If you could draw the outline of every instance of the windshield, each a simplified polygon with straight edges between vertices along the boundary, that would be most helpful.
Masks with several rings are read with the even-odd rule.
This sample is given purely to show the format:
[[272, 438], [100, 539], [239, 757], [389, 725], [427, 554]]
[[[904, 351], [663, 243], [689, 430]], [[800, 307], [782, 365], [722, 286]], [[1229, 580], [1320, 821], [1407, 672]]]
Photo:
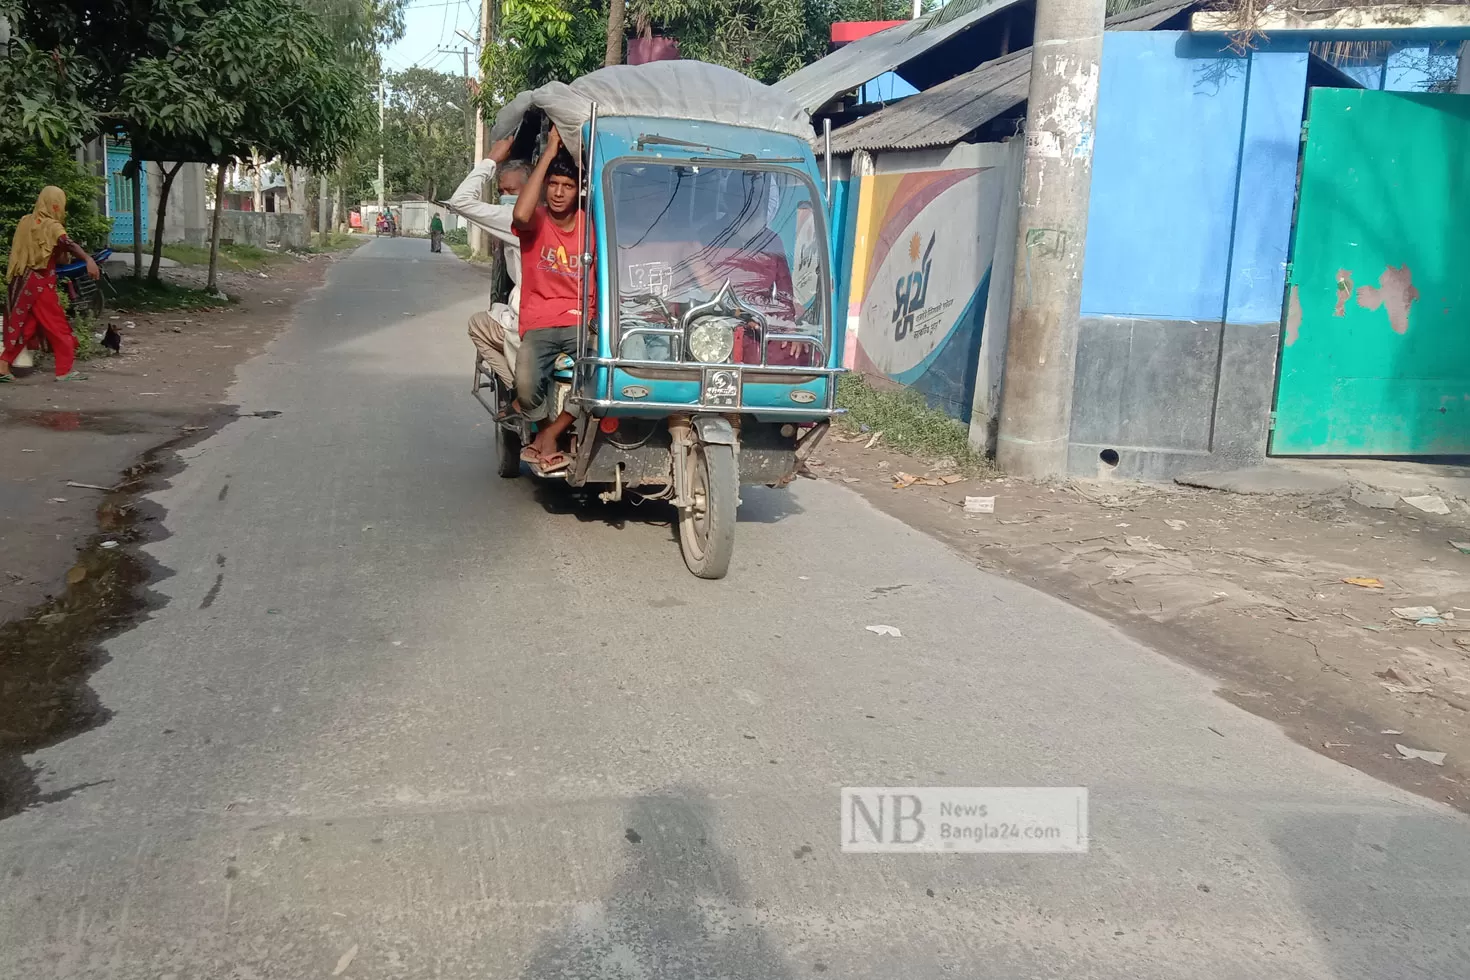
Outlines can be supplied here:
[[[737, 169], [730, 166], [633, 162], [620, 165], [611, 173], [609, 217], [612, 225], [620, 330], [629, 334], [621, 352], [626, 359], [681, 360], [679, 345], [670, 338], [636, 334], [636, 327], [679, 327], [679, 318], [691, 307], [713, 300], [727, 281], [740, 305], [764, 318], [767, 337], [791, 337], [767, 344], [766, 364], [812, 365], [822, 358], [819, 351], [801, 337], [824, 341], [828, 284], [827, 260], [818, 212], [820, 205], [812, 183], [794, 171]], [[752, 316], [738, 338], [732, 360], [745, 364], [762, 364], [759, 320]]]

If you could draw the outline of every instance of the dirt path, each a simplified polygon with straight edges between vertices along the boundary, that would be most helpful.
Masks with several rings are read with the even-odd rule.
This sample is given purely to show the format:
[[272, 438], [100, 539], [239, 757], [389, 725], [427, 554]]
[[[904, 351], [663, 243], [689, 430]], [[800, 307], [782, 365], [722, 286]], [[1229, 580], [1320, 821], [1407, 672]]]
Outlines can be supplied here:
[[[1422, 514], [1390, 495], [1346, 492], [1297, 496], [1251, 496], [1190, 488], [1089, 482], [1050, 486], [1000, 479], [895, 488], [895, 474], [925, 475], [922, 462], [865, 445], [865, 436], [857, 441], [824, 444], [812, 472], [854, 487], [881, 509], [950, 544], [989, 570], [1014, 576], [1096, 613], [1162, 651], [1218, 677], [1222, 697], [1278, 723], [1298, 741], [1347, 764], [1470, 812], [1470, 557], [1449, 543], [1470, 541], [1470, 505], [1450, 498], [1448, 516]], [[1420, 625], [1393, 612], [1413, 606], [1434, 606], [1442, 622]], [[1447, 753], [1442, 766], [1403, 757], [1396, 745]], [[965, 515], [965, 496], [996, 497], [994, 514]], [[1348, 578], [1377, 579], [1382, 588], [1350, 584]]]
[[[87, 686], [87, 678], [102, 663], [99, 640], [132, 623], [147, 607], [140, 587], [157, 575], [128, 545], [159, 537], [162, 515], [137, 499], [166, 480], [166, 448], [184, 449], [235, 416], [224, 400], [238, 364], [260, 351], [284, 327], [294, 304], [322, 281], [333, 256], [324, 255], [273, 264], [266, 273], [223, 273], [219, 286], [240, 302], [219, 309], [145, 314], [110, 311], [108, 320], [122, 335], [121, 354], [95, 358], [80, 365], [90, 380], [73, 384], [53, 383], [49, 363], [0, 390], [0, 692], [0, 703], [8, 706], [0, 737], [0, 817], [40, 800], [22, 755], [92, 727], [106, 717]], [[166, 277], [179, 285], [202, 286], [204, 270], [170, 269]]]

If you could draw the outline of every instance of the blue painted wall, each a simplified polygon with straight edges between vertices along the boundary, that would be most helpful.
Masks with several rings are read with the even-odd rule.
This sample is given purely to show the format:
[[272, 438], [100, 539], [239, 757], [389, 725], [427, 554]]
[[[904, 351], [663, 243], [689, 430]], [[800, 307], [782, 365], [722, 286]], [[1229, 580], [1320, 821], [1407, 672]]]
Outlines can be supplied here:
[[1231, 248], [1225, 321], [1238, 324], [1279, 322], [1281, 315], [1294, 205], [1308, 55], [1303, 51], [1268, 49], [1252, 53], [1248, 70], [1246, 103], [1240, 146], [1239, 180]]
[[878, 102], [890, 102], [917, 93], [918, 89], [893, 72], [887, 72], [861, 86], [858, 100], [859, 104], [868, 104]]
[[1267, 49], [1240, 58], [1182, 32], [1124, 32], [1105, 35], [1082, 298], [1083, 316], [1122, 316], [1177, 320], [1269, 322], [1279, 318], [1289, 236], [1307, 57], [1305, 51]]

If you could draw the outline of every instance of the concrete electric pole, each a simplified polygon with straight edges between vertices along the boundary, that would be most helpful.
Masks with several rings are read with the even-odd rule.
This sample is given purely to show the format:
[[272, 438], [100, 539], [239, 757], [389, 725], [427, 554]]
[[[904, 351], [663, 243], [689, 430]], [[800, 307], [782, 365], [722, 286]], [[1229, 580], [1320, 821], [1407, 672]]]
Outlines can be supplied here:
[[470, 76], [469, 65], [470, 50], [467, 46], [459, 49], [441, 47], [437, 49], [440, 53], [460, 54], [463, 59], [463, 77], [466, 83], [466, 96], [467, 102], [465, 115], [466, 139], [470, 146], [470, 154], [472, 162], [475, 160], [477, 147], [475, 141], [473, 125], [473, 118], [469, 109], [468, 101], [471, 95], [468, 82]]
[[[479, 49], [475, 75], [481, 91], [484, 83], [483, 70], [484, 54], [488, 46], [493, 43], [494, 23], [494, 11], [493, 0], [482, 0], [479, 40], [474, 40], [460, 31], [460, 35], [475, 44]], [[483, 110], [477, 102], [475, 110], [475, 133], [472, 157], [476, 163], [488, 157], [489, 147]]]
[[329, 200], [328, 177], [327, 172], [318, 172], [318, 224], [321, 248], [326, 248], [329, 241]]
[[1027, 478], [1056, 478], [1066, 475], [1097, 97], [1106, 0], [1038, 0], [1031, 60], [1018, 240], [997, 447], [997, 463], [1009, 474]]
[[[378, 160], [377, 185], [377, 203], [379, 216], [383, 213], [385, 198], [385, 190], [384, 159], [381, 144]], [[380, 78], [378, 98], [379, 102], [379, 123], [380, 145], [384, 137], [385, 103], [385, 88], [384, 81]]]

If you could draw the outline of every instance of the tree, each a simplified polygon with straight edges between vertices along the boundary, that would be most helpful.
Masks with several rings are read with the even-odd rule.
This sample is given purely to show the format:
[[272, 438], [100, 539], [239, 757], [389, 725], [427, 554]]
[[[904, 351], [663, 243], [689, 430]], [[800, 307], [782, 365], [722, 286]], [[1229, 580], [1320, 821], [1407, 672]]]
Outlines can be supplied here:
[[882, 19], [903, 20], [911, 17], [912, 5], [904, 0], [683, 0], [630, 0], [629, 7], [637, 33], [646, 37], [655, 29], [678, 40], [683, 57], [722, 64], [769, 84], [826, 55], [833, 21]]
[[470, 96], [463, 78], [420, 67], [387, 75], [388, 95], [385, 114], [385, 174], [396, 187], [420, 193], [427, 199], [434, 199], [455, 184], [471, 165], [471, 148], [465, 137], [465, 122]]
[[831, 23], [838, 20], [908, 19], [912, 8], [908, 0], [875, 0], [853, 0], [660, 0], [507, 0], [495, 43], [486, 47], [481, 64], [487, 83], [481, 94], [481, 107], [490, 116], [518, 92], [554, 80], [569, 81], [598, 67], [620, 63], [628, 19], [636, 34], [647, 37], [656, 31], [677, 39], [684, 57], [725, 65], [769, 84], [827, 54]]
[[90, 82], [89, 66], [76, 61], [71, 47], [45, 50], [22, 38], [12, 38], [5, 51], [0, 51], [0, 146], [15, 147], [34, 140], [48, 146], [67, 146], [73, 142], [75, 133], [92, 131], [97, 125], [96, 116], [81, 94]]
[[[330, 169], [367, 130], [368, 82], [378, 75], [377, 45], [401, 36], [403, 0], [0, 0], [0, 9], [17, 29], [9, 58], [0, 58], [0, 148], [6, 137], [80, 143], [100, 132], [124, 132], [134, 141], [134, 167], [143, 159], [216, 161], [247, 156], [252, 145], [295, 165]], [[155, 271], [166, 211], [166, 193], [155, 229]], [[164, 171], [165, 187], [170, 186], [178, 166]]]
[[274, 158], [288, 166], [328, 167], [366, 131], [368, 107], [361, 75], [356, 65], [341, 59], [326, 35], [321, 17], [295, 0], [231, 0], [216, 7], [192, 0], [173, 0], [176, 18], [170, 28], [171, 44], [165, 53], [137, 60], [126, 76], [115, 111], [131, 135], [136, 158], [176, 161], [165, 169], [154, 236], [154, 254], [148, 277], [158, 278], [169, 190], [182, 161], [217, 162], [229, 157]]
[[518, 92], [553, 81], [568, 82], [603, 65], [608, 48], [606, 0], [505, 0], [495, 42], [482, 50], [481, 64], [486, 82], [481, 91], [481, 102], [488, 118]]
[[605, 67], [622, 63], [626, 14], [626, 0], [610, 0], [607, 24], [607, 38], [604, 62]]

